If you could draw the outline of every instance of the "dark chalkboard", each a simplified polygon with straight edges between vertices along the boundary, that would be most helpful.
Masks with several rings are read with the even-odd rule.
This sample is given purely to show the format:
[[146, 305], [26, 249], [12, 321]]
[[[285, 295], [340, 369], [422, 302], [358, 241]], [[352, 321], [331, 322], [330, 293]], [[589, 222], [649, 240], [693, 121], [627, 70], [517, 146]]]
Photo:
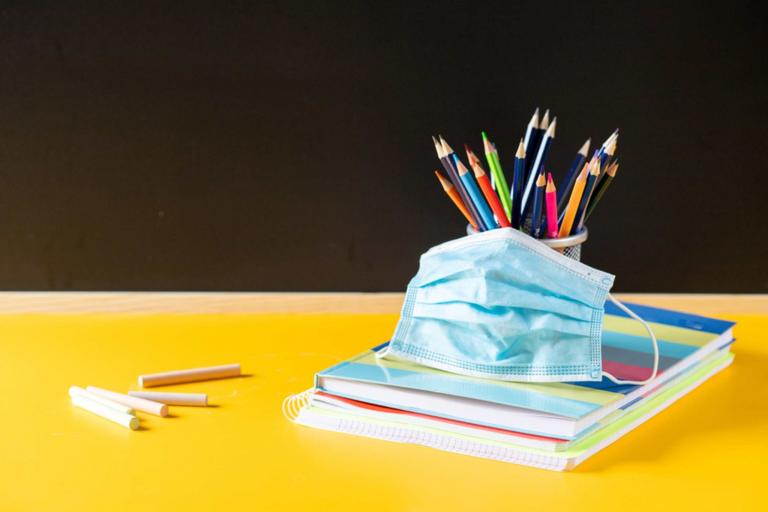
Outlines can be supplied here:
[[429, 136], [441, 132], [455, 148], [467, 142], [480, 152], [480, 130], [491, 133], [509, 170], [514, 149], [535, 106], [551, 109], [558, 117], [558, 130], [549, 161], [551, 171], [561, 176], [586, 136], [601, 140], [620, 126], [620, 173], [590, 224], [591, 237], [584, 248], [584, 262], [616, 274], [619, 291], [698, 292], [768, 292], [765, 200], [768, 168], [765, 147], [768, 136], [766, 28], [754, 5], [738, 3], [687, 6], [675, 2], [658, 9], [625, 2], [551, 4], [538, 2], [450, 4], [283, 2], [136, 3], [3, 2], [0, 11], [0, 277], [0, 288], [40, 290], [403, 290], [426, 248], [462, 234], [464, 224], [433, 178], [438, 165]]

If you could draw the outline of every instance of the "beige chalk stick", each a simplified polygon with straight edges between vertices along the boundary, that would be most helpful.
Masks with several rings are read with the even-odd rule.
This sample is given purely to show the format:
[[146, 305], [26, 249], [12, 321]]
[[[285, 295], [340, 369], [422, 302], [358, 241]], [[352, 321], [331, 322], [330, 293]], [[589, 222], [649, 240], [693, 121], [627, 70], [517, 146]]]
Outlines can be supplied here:
[[138, 379], [138, 384], [142, 387], [149, 387], [198, 381], [240, 376], [241, 375], [240, 364], [225, 365], [201, 368], [189, 369], [142, 375]]
[[71, 386], [69, 389], [69, 394], [71, 397], [78, 396], [97, 402], [101, 404], [119, 411], [125, 414], [133, 415], [133, 409], [123, 404], [89, 392], [84, 389], [77, 386]]
[[139, 420], [135, 416], [121, 412], [113, 408], [80, 395], [70, 395], [72, 403], [76, 406], [113, 422], [134, 430], [139, 429]]
[[86, 391], [120, 403], [136, 410], [163, 417], [167, 416], [168, 412], [167, 406], [164, 404], [107, 390], [92, 386], [87, 386]]
[[170, 405], [191, 406], [207, 406], [207, 395], [200, 393], [186, 393], [164, 392], [140, 391], [129, 391], [127, 395]]

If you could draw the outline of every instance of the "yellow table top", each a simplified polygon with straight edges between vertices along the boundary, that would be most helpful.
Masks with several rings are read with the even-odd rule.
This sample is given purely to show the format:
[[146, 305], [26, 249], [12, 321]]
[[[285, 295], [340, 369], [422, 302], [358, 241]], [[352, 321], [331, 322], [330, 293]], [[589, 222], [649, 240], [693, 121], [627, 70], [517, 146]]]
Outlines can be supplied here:
[[[768, 418], [768, 342], [768, 315], [722, 315], [738, 322], [734, 364], [664, 412], [569, 473], [557, 473], [404, 445], [315, 430], [290, 423], [281, 415], [281, 399], [311, 386], [314, 372], [388, 339], [397, 320], [396, 314], [59, 314], [0, 314], [0, 410], [0, 510], [113, 511], [166, 510], [375, 510], [522, 510], [541, 509], [594, 510], [611, 507], [625, 510], [646, 510], [650, 507], [693, 509], [768, 508], [766, 481]], [[93, 385], [123, 391], [137, 388], [136, 376], [141, 373], [240, 362], [246, 377], [174, 386], [162, 389], [208, 393], [212, 408], [171, 407], [172, 417], [160, 418], [140, 414], [144, 429], [133, 432], [70, 405], [67, 393], [69, 385]]]

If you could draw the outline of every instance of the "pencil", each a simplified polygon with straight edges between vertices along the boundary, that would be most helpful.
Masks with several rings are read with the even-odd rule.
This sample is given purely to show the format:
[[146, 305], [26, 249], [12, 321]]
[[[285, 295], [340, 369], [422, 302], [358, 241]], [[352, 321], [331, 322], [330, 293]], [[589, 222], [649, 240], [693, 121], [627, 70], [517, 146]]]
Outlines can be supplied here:
[[585, 164], [574, 183], [559, 231], [558, 236], [560, 238], [566, 237], [570, 234], [573, 224], [586, 182], [589, 164]]
[[480, 165], [475, 165], [472, 169], [475, 173], [475, 178], [486, 200], [490, 206], [499, 224], [502, 228], [506, 228], [510, 227], [509, 220], [498, 196], [491, 186], [491, 182], [488, 178], [488, 176]]
[[438, 170], [435, 170], [435, 174], [446, 193], [459, 210], [464, 216], [473, 228], [477, 231], [478, 227], [470, 215], [466, 207], [453, 184], [441, 175]]
[[558, 234], [558, 226], [557, 221], [558, 217], [557, 210], [557, 194], [555, 185], [551, 173], [548, 173], [547, 178], [547, 182], [545, 192], [546, 213], [547, 227], [547, 238], [557, 238]]
[[491, 142], [483, 130], [482, 135], [484, 146], [484, 150], [487, 161], [493, 177], [496, 184], [496, 188], [508, 220], [511, 218], [511, 209], [510, 192], [500, 161], [496, 147]]
[[468, 192], [471, 199], [474, 203], [487, 229], [494, 229], [498, 226], [487, 203], [474, 180], [467, 169], [455, 154], [452, 154], [453, 161], [461, 180]]
[[[538, 129], [535, 133], [536, 137], [533, 141], [530, 149], [526, 148], [526, 153], [530, 155], [537, 155], [539, 150], [544, 142], [544, 138], [547, 130], [550, 124], [549, 115], [549, 111], [547, 108], [539, 123]], [[538, 172], [538, 171], [534, 169], [535, 159], [527, 162], [527, 170], [526, 168], [527, 175], [536, 177]]]
[[[528, 155], [535, 155], [535, 146], [538, 146], [538, 140], [542, 132], [539, 128], [540, 121], [539, 116], [539, 108], [536, 109], [527, 126], [524, 138], [525, 153]], [[533, 161], [526, 163], [525, 171], [527, 172]]]
[[442, 165], [448, 176], [466, 207], [476, 226], [482, 231], [488, 229], [483, 222], [480, 215], [466, 190], [464, 185], [458, 174], [450, 155], [454, 152], [443, 138], [439, 135], [439, 143], [435, 138], [436, 149]]
[[600, 175], [600, 167], [599, 160], [593, 160], [582, 197], [579, 206], [576, 216], [576, 232], [578, 233], [582, 228], [587, 207], [595, 187], [596, 182]]
[[521, 208], [522, 218], [525, 219], [526, 214], [526, 210], [529, 204], [529, 196], [532, 190], [534, 182], [547, 157], [550, 146], [552, 141], [555, 137], [556, 123], [556, 117], [548, 127], [540, 145], [534, 163], [531, 168], [529, 177], [524, 189], [522, 197]]
[[591, 138], [587, 140], [578, 151], [561, 185], [557, 190], [558, 202], [558, 210], [561, 211], [576, 178], [586, 159], [591, 142]]
[[601, 178], [596, 186], [593, 196], [589, 202], [586, 213], [585, 220], [586, 221], [594, 210], [600, 200], [616, 175], [619, 165], [618, 161], [615, 161], [607, 170], [604, 176]]
[[513, 176], [513, 184], [510, 199], [510, 204], [512, 212], [511, 219], [512, 228], [520, 229], [520, 221], [521, 213], [518, 205], [521, 201], [522, 185], [523, 177], [525, 170], [525, 162], [526, 156], [523, 138], [521, 139], [515, 156]]
[[533, 194], [532, 220], [531, 221], [531, 235], [535, 238], [541, 238], [541, 217], [543, 197], [543, 193], [546, 182], [543, 171], [541, 172], [538, 177], [535, 184], [536, 187]]
[[618, 135], [612, 139], [611, 143], [607, 145], [601, 156], [600, 164], [601, 168], [607, 170], [608, 166], [612, 163], [617, 146]]

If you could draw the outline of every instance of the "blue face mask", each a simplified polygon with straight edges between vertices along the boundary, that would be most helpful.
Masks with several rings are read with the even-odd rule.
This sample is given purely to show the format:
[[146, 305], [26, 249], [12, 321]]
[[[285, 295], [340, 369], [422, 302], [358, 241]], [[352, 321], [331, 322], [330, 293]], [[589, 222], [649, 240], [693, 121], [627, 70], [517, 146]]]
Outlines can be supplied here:
[[507, 228], [488, 231], [445, 243], [429, 250], [421, 258], [419, 271], [409, 284], [399, 323], [384, 356], [401, 358], [460, 374], [506, 380], [547, 382], [560, 381], [600, 380], [603, 375], [601, 361], [601, 340], [604, 304], [614, 280], [613, 275], [597, 270], [565, 256], [517, 230]]

